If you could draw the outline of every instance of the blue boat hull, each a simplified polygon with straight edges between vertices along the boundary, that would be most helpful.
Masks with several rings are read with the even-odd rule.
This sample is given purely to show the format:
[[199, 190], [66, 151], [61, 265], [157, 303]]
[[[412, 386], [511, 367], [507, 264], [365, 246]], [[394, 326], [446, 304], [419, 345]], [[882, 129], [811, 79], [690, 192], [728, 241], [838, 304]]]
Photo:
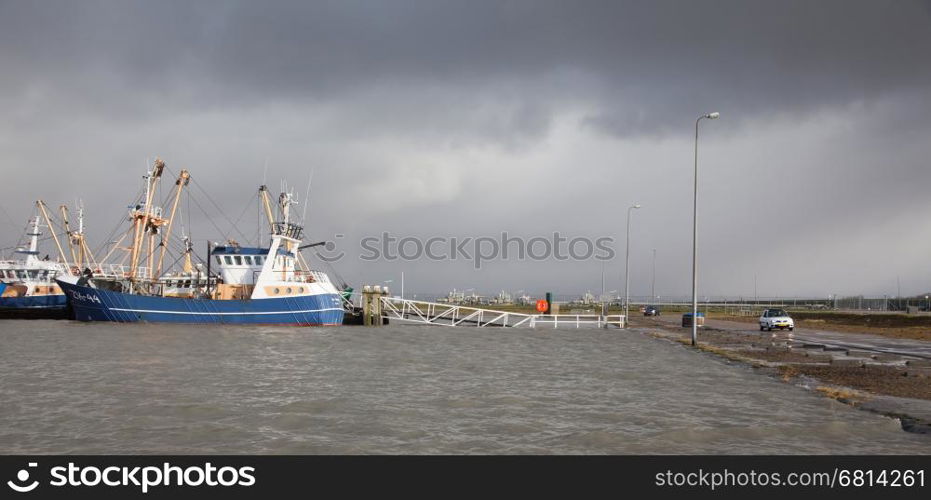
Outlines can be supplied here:
[[41, 295], [39, 296], [11, 297], [0, 297], [0, 318], [9, 319], [58, 319], [67, 317], [67, 301], [65, 295]]
[[339, 325], [343, 323], [344, 313], [339, 294], [330, 294], [262, 299], [232, 300], [215, 300], [144, 296], [111, 291], [71, 284], [59, 280], [59, 284], [64, 291], [72, 310], [73, 318], [82, 321], [236, 324], [272, 324], [302, 326], [327, 325]]

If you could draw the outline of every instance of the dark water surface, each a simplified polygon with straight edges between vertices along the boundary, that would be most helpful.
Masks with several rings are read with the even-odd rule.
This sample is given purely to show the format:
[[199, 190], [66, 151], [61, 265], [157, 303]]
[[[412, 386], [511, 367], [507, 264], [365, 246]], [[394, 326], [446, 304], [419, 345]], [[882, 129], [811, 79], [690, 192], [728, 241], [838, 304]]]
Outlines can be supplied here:
[[238, 327], [96, 324], [56, 321], [6, 321], [0, 321], [0, 453], [403, 453], [930, 453], [931, 437], [902, 432], [898, 421], [860, 411], [710, 356], [636, 333], [613, 330], [510, 330], [414, 326], [317, 328]]

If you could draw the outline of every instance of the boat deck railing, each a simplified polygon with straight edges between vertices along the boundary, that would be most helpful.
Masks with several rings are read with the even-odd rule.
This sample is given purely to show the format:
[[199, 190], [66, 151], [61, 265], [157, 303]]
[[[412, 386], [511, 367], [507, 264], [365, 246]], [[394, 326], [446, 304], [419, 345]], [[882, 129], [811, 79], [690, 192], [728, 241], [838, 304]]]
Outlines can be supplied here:
[[[88, 267], [96, 277], [101, 277], [127, 278], [130, 274], [130, 266], [118, 264], [102, 264], [95, 267]], [[152, 278], [151, 270], [147, 267], [140, 266], [136, 268], [136, 278], [140, 280], [147, 280]]]
[[281, 222], [276, 222], [273, 226], [273, 233], [277, 235], [282, 235], [291, 238], [299, 240], [302, 238], [303, 227], [297, 224]]

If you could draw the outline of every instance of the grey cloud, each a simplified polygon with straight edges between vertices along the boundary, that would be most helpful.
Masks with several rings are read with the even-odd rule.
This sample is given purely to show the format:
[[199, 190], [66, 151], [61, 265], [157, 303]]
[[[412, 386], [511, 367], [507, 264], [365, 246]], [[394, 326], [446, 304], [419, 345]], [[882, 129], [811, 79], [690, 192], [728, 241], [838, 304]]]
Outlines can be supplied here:
[[[768, 262], [790, 270], [791, 277], [829, 276], [856, 288], [855, 280], [825, 263], [812, 264], [786, 241], [762, 246], [746, 236], [764, 220], [786, 225], [795, 237], [819, 242], [813, 253], [848, 253], [847, 266], [871, 252], [888, 252], [884, 261], [917, 268], [921, 260], [896, 256], [888, 240], [867, 248], [845, 248], [841, 242], [852, 233], [863, 243], [866, 226], [927, 210], [920, 186], [927, 185], [931, 102], [931, 2], [765, 1], [597, 1], [115, 2], [0, 2], [0, 144], [3, 180], [17, 186], [1, 203], [20, 227], [32, 199], [42, 196], [53, 203], [85, 197], [95, 231], [115, 220], [137, 186], [144, 158], [161, 154], [172, 168], [188, 167], [233, 218], [261, 180], [264, 161], [270, 160], [269, 185], [284, 176], [300, 186], [315, 168], [312, 234], [344, 233], [357, 237], [382, 231], [449, 233], [450, 221], [467, 234], [497, 233], [502, 228], [529, 233], [619, 234], [618, 213], [633, 200], [645, 203], [635, 234], [639, 243], [660, 248], [662, 282], [686, 290], [692, 123], [699, 114], [714, 109], [725, 116], [703, 135], [706, 283], [722, 292], [747, 286], [746, 273]], [[420, 275], [424, 287], [442, 287], [460, 280], [489, 289], [522, 280], [543, 288], [555, 282], [582, 289], [598, 277], [598, 269], [502, 266], [474, 277], [454, 267]], [[793, 189], [788, 200], [762, 199], [757, 190], [771, 183]], [[823, 282], [785, 279], [773, 289], [819, 290]], [[360, 279], [396, 269], [345, 264]], [[863, 288], [888, 282], [887, 269], [861, 276]], [[193, 221], [198, 238], [217, 238], [205, 220]], [[357, 197], [374, 197], [385, 209], [372, 211]]]
[[[752, 2], [726, 1], [595, 2], [445, 2], [423, 1], [375, 2], [123, 2], [5, 3], [0, 23], [4, 65], [21, 68], [5, 76], [7, 90], [21, 92], [38, 82], [55, 82], [72, 100], [117, 113], [123, 106], [137, 113], [170, 112], [174, 107], [250, 106], [276, 99], [316, 100], [384, 85], [442, 85], [460, 89], [502, 78], [536, 82], [563, 70], [589, 74], [592, 89], [559, 88], [565, 99], [581, 91], [587, 100], [596, 97], [600, 110], [586, 122], [615, 134], [667, 133], [676, 128], [682, 110], [693, 116], [714, 103], [740, 110], [740, 116], [790, 109], [801, 112], [907, 88], [925, 87], [931, 78], [931, 33], [927, 2]], [[552, 91], [526, 98], [547, 101]]]

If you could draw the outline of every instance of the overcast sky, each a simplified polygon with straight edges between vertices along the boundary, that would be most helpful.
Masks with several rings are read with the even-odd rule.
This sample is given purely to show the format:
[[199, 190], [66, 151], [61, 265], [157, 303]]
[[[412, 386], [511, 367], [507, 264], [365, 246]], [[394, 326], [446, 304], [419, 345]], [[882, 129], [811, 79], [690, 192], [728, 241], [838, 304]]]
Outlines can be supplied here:
[[[755, 276], [759, 295], [897, 294], [915, 294], [931, 289], [931, 1], [689, 1], [667, 2], [570, 1], [106, 2], [0, 1], [0, 232], [0, 247], [15, 245], [37, 197], [54, 206], [84, 199], [93, 246], [102, 244], [137, 193], [147, 162], [160, 155], [175, 172], [185, 167], [227, 214], [221, 217], [209, 202], [201, 202], [223, 232], [245, 210], [240, 233], [255, 235], [258, 212], [247, 207], [264, 176], [275, 191], [285, 179], [302, 199], [310, 172], [314, 172], [307, 226], [312, 239], [335, 239], [347, 256], [335, 266], [355, 286], [406, 276], [407, 293], [444, 292], [453, 287], [491, 293], [502, 289], [569, 294], [601, 290], [601, 262], [496, 260], [475, 271], [471, 262], [361, 262], [359, 239], [388, 231], [399, 237], [552, 236], [614, 237], [617, 257], [606, 264], [608, 290], [623, 289], [626, 208], [640, 202], [631, 227], [631, 294], [651, 293], [652, 249], [656, 249], [656, 294], [687, 295], [690, 289], [694, 121], [701, 113], [720, 111], [721, 119], [701, 122], [699, 217], [700, 290], [703, 295], [753, 295]], [[194, 206], [186, 224], [198, 243], [225, 238]]]

